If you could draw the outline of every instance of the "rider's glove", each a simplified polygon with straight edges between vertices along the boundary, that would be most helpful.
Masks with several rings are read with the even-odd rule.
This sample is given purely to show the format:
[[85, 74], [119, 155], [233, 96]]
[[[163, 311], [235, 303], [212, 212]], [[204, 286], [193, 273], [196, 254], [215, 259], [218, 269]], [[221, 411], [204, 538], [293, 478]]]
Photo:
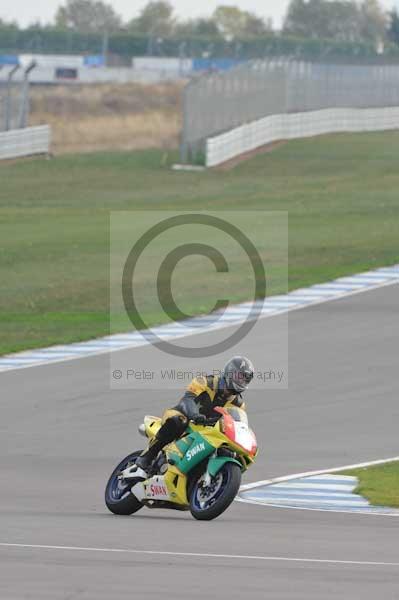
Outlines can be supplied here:
[[199, 415], [192, 416], [194, 417], [191, 419], [194, 424], [199, 425], [205, 425], [207, 420], [205, 416], [201, 414], [197, 414]]

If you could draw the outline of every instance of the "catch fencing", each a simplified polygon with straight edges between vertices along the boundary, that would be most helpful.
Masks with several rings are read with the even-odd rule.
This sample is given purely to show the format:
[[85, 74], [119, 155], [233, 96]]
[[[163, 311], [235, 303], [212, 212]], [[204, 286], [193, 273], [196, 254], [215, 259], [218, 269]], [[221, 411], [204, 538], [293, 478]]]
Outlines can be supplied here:
[[275, 115], [299, 113], [326, 109], [349, 108], [365, 109], [399, 106], [399, 65], [347, 65], [319, 64], [281, 59], [248, 62], [227, 72], [208, 75], [192, 81], [185, 87], [183, 103], [184, 108], [181, 153], [181, 161], [194, 163], [204, 161], [207, 139], [263, 118]]
[[20, 68], [19, 64], [12, 66], [0, 66], [0, 131], [7, 131], [27, 127], [30, 107], [29, 98], [29, 75], [35, 66], [35, 62], [23, 69]]
[[0, 81], [0, 131], [7, 131], [11, 129], [18, 129], [21, 125], [21, 121], [25, 121], [25, 117], [27, 109], [27, 105], [24, 101], [24, 86], [22, 81], [12, 82], [4, 81]]

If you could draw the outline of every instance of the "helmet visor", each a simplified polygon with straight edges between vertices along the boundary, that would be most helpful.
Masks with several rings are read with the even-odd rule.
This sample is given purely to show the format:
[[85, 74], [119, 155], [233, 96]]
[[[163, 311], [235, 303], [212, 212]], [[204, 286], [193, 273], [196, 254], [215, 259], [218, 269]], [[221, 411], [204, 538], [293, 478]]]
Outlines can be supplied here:
[[234, 369], [230, 372], [228, 380], [233, 390], [237, 392], [242, 392], [246, 390], [249, 384], [253, 378], [253, 372], [249, 370]]

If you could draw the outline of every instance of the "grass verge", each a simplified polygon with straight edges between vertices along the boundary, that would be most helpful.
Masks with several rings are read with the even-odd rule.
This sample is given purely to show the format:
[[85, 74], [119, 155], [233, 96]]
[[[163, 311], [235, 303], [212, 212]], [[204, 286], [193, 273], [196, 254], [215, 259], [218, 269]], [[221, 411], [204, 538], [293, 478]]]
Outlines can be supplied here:
[[359, 484], [355, 493], [367, 498], [372, 505], [399, 508], [399, 461], [388, 463], [387, 464], [352, 470], [344, 473], [346, 475], [356, 476], [359, 480]]
[[[202, 173], [174, 172], [169, 167], [178, 155], [158, 150], [68, 155], [48, 161], [42, 159], [0, 164], [0, 354], [109, 334], [109, 215], [111, 210], [219, 210], [265, 210], [289, 211], [289, 288], [293, 289], [372, 268], [399, 262], [398, 234], [399, 226], [399, 171], [397, 167], [399, 154], [399, 131], [370, 134], [336, 135], [291, 142], [266, 155], [260, 155], [230, 171], [209, 171]], [[202, 313], [215, 296], [208, 262], [204, 258], [206, 268], [197, 272], [195, 286], [190, 286], [182, 301], [186, 310], [192, 314]], [[149, 325], [163, 322], [166, 317], [149, 302], [145, 316]], [[239, 302], [249, 298], [245, 285], [238, 285], [232, 300]], [[285, 291], [282, 281], [271, 292]]]
[[31, 112], [30, 121], [31, 125], [51, 124], [53, 133], [52, 150], [56, 155], [66, 153], [157, 148], [174, 148], [178, 146], [181, 123], [181, 113], [180, 102], [182, 83], [163, 83], [154, 85], [132, 84], [112, 84], [53, 86], [34, 86], [31, 92]]

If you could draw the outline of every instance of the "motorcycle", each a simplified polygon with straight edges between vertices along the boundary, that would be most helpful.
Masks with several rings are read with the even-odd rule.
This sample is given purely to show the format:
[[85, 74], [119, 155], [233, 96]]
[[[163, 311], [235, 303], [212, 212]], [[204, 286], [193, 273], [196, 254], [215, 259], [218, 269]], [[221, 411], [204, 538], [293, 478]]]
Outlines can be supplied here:
[[[231, 504], [239, 491], [242, 475], [254, 461], [258, 452], [257, 442], [254, 432], [250, 429], [246, 412], [239, 408], [233, 407], [223, 408], [217, 406], [214, 410], [221, 414], [217, 421], [210, 419], [203, 425], [196, 425], [190, 422], [184, 436], [164, 448], [155, 460], [146, 480], [138, 475], [135, 461], [142, 451], [137, 451], [129, 455], [120, 462], [111, 475], [105, 490], [105, 501], [109, 510], [116, 515], [131, 515], [143, 507], [182, 510], [190, 510], [193, 517], [199, 520], [211, 520], [222, 514]], [[150, 439], [155, 437], [161, 426], [161, 418], [146, 415], [143, 423], [139, 428], [140, 433]]]

